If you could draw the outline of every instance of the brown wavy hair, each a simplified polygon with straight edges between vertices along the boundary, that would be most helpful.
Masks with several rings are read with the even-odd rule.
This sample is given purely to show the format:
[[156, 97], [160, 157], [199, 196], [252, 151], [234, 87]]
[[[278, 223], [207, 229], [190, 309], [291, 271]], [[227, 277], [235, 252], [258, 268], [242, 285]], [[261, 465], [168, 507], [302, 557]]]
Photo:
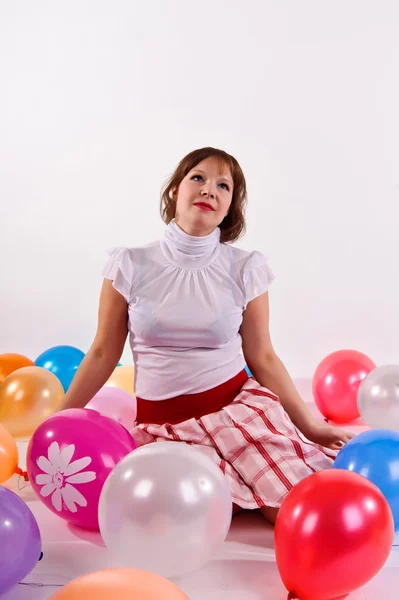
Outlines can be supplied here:
[[163, 187], [161, 197], [160, 206], [161, 218], [168, 225], [175, 216], [176, 210], [176, 203], [171, 197], [172, 188], [178, 188], [181, 182], [192, 169], [202, 161], [210, 157], [216, 157], [222, 165], [229, 168], [233, 181], [233, 191], [232, 200], [228, 215], [222, 221], [219, 226], [221, 233], [220, 241], [223, 243], [233, 242], [240, 238], [246, 231], [245, 215], [244, 214], [247, 202], [247, 194], [246, 181], [241, 168], [237, 160], [232, 156], [222, 150], [210, 147], [206, 147], [192, 151], [181, 160], [173, 174], [168, 178]]

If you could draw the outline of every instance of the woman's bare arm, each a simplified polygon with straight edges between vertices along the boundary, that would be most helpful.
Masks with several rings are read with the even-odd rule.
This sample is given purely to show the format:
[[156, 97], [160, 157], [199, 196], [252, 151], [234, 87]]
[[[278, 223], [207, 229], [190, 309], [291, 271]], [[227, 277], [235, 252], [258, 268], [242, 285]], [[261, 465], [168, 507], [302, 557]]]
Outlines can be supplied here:
[[110, 280], [104, 279], [99, 301], [98, 324], [96, 335], [90, 348], [79, 367], [63, 400], [56, 412], [69, 408], [83, 408], [107, 381], [115, 368], [122, 354], [128, 331], [127, 323], [128, 311], [128, 306], [124, 298], [113, 286]]

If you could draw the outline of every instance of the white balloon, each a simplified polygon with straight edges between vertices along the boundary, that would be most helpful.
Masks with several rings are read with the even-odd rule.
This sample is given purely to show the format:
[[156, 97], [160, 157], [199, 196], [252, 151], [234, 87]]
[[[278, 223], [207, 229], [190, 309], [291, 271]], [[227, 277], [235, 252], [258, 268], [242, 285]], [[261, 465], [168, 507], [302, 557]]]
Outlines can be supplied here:
[[385, 365], [376, 368], [368, 374], [359, 387], [357, 398], [358, 409], [364, 421], [369, 427], [377, 429], [388, 429], [399, 431], [399, 365]]
[[123, 565], [147, 570], [169, 578], [178, 577], [199, 568], [214, 556], [226, 537], [231, 523], [232, 511], [232, 498], [226, 477], [214, 462], [198, 450], [184, 443], [164, 441], [147, 444], [133, 451], [118, 463], [105, 482], [99, 502], [99, 523], [103, 540], [115, 559]]

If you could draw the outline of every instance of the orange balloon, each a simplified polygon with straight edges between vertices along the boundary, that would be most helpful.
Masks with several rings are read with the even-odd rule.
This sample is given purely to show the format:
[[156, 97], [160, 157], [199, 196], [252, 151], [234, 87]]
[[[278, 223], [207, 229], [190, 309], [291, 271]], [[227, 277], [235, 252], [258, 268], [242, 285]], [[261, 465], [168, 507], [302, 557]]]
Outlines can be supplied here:
[[8, 480], [14, 473], [18, 465], [19, 456], [16, 443], [14, 439], [4, 426], [0, 424], [0, 484], [1, 484]]
[[98, 571], [87, 574], [75, 579], [51, 596], [49, 600], [83, 600], [115, 600], [190, 600], [187, 596], [172, 582], [154, 573], [132, 568], [117, 568]]
[[126, 366], [117, 366], [109, 379], [105, 384], [105, 386], [116, 387], [123, 389], [129, 393], [134, 396], [134, 365], [130, 365]]
[[35, 363], [30, 359], [23, 355], [18, 354], [14, 353], [7, 353], [3, 354], [0, 354], [0, 385], [6, 377], [17, 369], [22, 368], [28, 366], [35, 366]]
[[29, 366], [17, 370], [9, 375], [0, 386], [0, 421], [11, 435], [18, 437], [26, 437], [31, 435], [40, 424], [53, 414], [61, 402], [64, 395], [64, 389], [59, 379], [51, 372], [41, 367]]

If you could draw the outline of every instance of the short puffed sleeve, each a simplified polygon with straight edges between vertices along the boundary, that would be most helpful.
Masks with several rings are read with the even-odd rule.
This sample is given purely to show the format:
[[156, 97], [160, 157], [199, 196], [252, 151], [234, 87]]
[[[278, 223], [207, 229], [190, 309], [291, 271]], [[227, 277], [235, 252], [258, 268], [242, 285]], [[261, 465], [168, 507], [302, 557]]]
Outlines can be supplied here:
[[244, 268], [243, 276], [244, 298], [244, 311], [250, 301], [268, 290], [270, 284], [276, 278], [269, 264], [268, 258], [262, 253], [258, 251], [253, 251], [246, 262]]
[[117, 248], [112, 248], [108, 251], [109, 257], [102, 271], [103, 277], [112, 281], [113, 282], [113, 286], [125, 299], [128, 304], [130, 300], [134, 273], [133, 270], [133, 265], [129, 250], [128, 248], [116, 247]]

